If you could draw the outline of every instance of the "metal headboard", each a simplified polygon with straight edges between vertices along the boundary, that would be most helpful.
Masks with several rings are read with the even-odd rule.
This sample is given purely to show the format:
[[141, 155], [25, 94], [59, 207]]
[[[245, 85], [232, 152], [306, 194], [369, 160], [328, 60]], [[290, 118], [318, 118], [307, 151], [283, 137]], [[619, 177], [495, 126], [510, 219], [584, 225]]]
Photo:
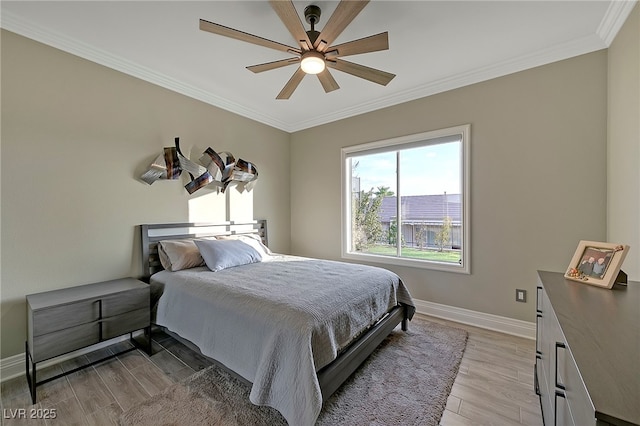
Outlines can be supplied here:
[[164, 269], [163, 268], [159, 259], [157, 246], [159, 241], [174, 239], [185, 239], [227, 235], [242, 235], [250, 234], [259, 235], [265, 245], [268, 245], [266, 220], [256, 220], [248, 222], [197, 223], [140, 224], [141, 232], [142, 266], [143, 280], [148, 281], [151, 275]]

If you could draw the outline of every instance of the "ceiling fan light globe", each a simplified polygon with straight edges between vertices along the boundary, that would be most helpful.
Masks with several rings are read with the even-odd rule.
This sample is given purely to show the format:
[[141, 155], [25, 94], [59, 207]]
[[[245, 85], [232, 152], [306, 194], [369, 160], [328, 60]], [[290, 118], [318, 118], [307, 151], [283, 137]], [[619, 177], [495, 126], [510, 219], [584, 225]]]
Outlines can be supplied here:
[[302, 57], [301, 63], [300, 65], [303, 71], [308, 74], [317, 74], [322, 72], [325, 68], [325, 63], [324, 56], [318, 52], [312, 51], [305, 53]]

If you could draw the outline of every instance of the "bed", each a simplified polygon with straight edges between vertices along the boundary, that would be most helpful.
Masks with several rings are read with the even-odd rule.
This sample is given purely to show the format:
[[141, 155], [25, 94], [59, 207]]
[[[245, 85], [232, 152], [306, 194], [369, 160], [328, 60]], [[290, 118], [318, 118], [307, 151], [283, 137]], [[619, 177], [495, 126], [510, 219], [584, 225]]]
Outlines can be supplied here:
[[[342, 262], [314, 259], [271, 253], [267, 246], [266, 220], [248, 223], [141, 225], [142, 259], [145, 278], [152, 286], [154, 323], [192, 343], [203, 353], [251, 385], [250, 401], [255, 404], [271, 406], [279, 411], [291, 425], [313, 425], [320, 411], [323, 401], [335, 391], [399, 323], [404, 331], [415, 310], [411, 296], [397, 275], [385, 269]], [[162, 264], [167, 265], [166, 250], [171, 241], [190, 244], [189, 240], [194, 240], [205, 262], [194, 266], [164, 269]], [[224, 265], [218, 271], [216, 262], [241, 246], [243, 251], [248, 243], [258, 254], [259, 260]], [[218, 250], [212, 255], [209, 250], [224, 247], [224, 256]]]

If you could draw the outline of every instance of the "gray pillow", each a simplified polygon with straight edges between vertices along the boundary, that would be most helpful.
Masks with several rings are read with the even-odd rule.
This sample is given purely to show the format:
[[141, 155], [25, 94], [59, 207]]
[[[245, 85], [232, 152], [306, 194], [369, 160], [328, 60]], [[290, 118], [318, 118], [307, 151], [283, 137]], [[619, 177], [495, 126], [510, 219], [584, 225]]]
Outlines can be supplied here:
[[184, 239], [182, 240], [167, 240], [158, 242], [158, 252], [161, 263], [165, 270], [170, 271], [177, 271], [204, 265], [205, 263], [201, 256], [197, 247], [192, 239]]
[[195, 243], [198, 248], [203, 259], [210, 270], [216, 272], [228, 268], [253, 263], [259, 262], [263, 259], [258, 251], [244, 242], [239, 240], [195, 240]]

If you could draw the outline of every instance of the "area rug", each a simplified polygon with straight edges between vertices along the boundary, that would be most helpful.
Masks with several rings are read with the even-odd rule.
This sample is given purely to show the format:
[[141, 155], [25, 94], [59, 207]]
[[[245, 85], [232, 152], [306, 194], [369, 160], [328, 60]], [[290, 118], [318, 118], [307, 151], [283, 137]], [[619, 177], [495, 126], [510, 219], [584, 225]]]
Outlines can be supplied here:
[[[465, 331], [414, 317], [406, 333], [397, 328], [335, 393], [324, 404], [316, 425], [321, 426], [350, 425], [437, 425], [443, 413], [448, 396], [458, 371], [467, 340]], [[249, 387], [216, 366], [211, 366], [172, 386], [161, 393], [126, 411], [120, 418], [121, 425], [208, 425], [223, 426], [286, 425], [284, 418], [273, 408], [256, 406], [249, 401]]]

